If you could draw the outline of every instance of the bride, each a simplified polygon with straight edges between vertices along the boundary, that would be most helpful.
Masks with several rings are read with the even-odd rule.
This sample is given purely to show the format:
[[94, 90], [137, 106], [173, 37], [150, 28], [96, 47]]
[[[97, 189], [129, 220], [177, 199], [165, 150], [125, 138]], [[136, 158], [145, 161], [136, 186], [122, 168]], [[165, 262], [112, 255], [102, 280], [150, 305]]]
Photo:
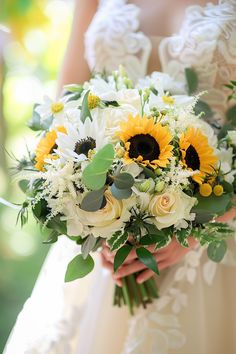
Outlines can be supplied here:
[[[68, 262], [78, 251], [77, 246], [62, 236], [59, 242], [53, 246], [47, 258], [32, 294], [19, 316], [3, 354], [182, 354], [236, 354], [236, 303], [235, 299], [236, 287], [235, 279], [236, 271], [236, 243], [232, 241], [224, 261], [218, 265], [208, 260], [204, 250], [199, 249], [194, 239], [190, 249], [184, 250], [174, 241], [157, 255], [162, 273], [157, 280], [161, 297], [145, 310], [141, 310], [131, 319], [126, 309], [120, 309], [112, 306], [113, 281], [120, 282], [121, 277], [137, 270], [143, 269], [138, 281], [142, 282], [152, 275], [149, 270], [141, 268], [137, 260], [131, 258], [129, 264], [124, 265], [114, 280], [111, 276], [112, 258], [105, 248], [101, 257], [97, 256], [95, 271], [86, 278], [70, 283], [64, 284], [64, 273]], [[67, 83], [82, 82], [88, 79], [92, 70], [110, 72], [122, 64], [134, 81], [155, 70], [167, 73], [176, 80], [184, 83], [184, 69], [192, 66], [199, 75], [199, 90], [208, 90], [206, 100], [214, 111], [214, 120], [222, 124], [228, 107], [227, 98], [228, 92], [222, 85], [236, 78], [236, 0], [214, 0], [210, 4], [203, 0], [99, 0], [76, 0], [73, 27], [60, 79], [60, 88]], [[225, 221], [232, 220], [236, 213], [234, 209], [222, 217]]]

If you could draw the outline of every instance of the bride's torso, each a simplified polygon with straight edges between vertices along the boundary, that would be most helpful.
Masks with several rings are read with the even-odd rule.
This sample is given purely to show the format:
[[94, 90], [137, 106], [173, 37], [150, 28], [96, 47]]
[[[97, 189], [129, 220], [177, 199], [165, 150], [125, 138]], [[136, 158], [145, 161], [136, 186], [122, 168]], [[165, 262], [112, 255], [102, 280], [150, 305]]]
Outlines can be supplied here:
[[164, 2], [155, 0], [135, 0], [131, 1], [125, 0], [100, 0], [98, 9], [85, 36], [86, 58], [91, 70], [110, 72], [117, 69], [120, 64], [124, 66], [131, 77], [135, 80], [155, 70], [166, 72], [179, 81], [185, 81], [184, 70], [187, 66], [194, 68], [198, 75], [199, 81], [199, 90], [209, 90], [205, 99], [215, 111], [217, 120], [222, 120], [228, 105], [227, 99], [228, 91], [223, 85], [236, 77], [236, 0], [215, 0], [209, 4], [204, 0], [190, 0], [178, 1], [168, 0]]

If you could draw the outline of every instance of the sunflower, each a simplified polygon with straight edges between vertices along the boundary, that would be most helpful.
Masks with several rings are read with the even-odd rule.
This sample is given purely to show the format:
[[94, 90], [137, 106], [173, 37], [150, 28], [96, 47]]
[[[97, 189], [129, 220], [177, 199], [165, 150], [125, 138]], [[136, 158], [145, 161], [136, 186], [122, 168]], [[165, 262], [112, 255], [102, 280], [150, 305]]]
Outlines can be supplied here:
[[210, 178], [214, 175], [215, 171], [215, 167], [218, 160], [214, 153], [214, 149], [209, 145], [207, 136], [202, 133], [200, 129], [195, 129], [191, 127], [181, 134], [179, 142], [180, 149], [182, 156], [182, 162], [184, 166], [188, 169], [192, 171], [199, 171], [199, 173], [194, 174], [192, 177], [198, 184], [202, 184], [206, 177]]
[[61, 126], [62, 127], [57, 127], [57, 130], [53, 130], [46, 133], [46, 134], [39, 142], [35, 151], [36, 156], [35, 157], [36, 165], [35, 163], [35, 168], [39, 170], [39, 171], [43, 171], [45, 170], [44, 166], [45, 162], [45, 159], [50, 158], [56, 159], [56, 155], [52, 155], [52, 153], [57, 147], [56, 142], [57, 136], [57, 132], [67, 133], [65, 128]]
[[134, 161], [153, 168], [162, 167], [166, 167], [172, 154], [173, 147], [170, 143], [172, 138], [168, 128], [163, 126], [159, 123], [155, 123], [153, 116], [149, 118], [145, 116], [143, 117], [138, 115], [136, 116], [129, 115], [128, 121], [120, 123], [121, 130], [118, 135], [122, 142], [124, 143], [125, 149], [124, 159], [126, 163], [130, 163]]

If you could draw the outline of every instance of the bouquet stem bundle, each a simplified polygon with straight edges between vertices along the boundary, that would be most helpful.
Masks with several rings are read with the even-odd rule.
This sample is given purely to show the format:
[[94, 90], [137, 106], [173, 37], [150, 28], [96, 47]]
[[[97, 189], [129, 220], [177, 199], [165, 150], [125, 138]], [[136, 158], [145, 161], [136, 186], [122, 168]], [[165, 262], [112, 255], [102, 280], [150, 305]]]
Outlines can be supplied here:
[[136, 277], [138, 273], [122, 278], [122, 287], [116, 285], [115, 287], [113, 305], [120, 307], [123, 305], [127, 306], [131, 315], [135, 314], [134, 313], [134, 307], [138, 307], [142, 306], [145, 310], [146, 306], [154, 301], [153, 300], [158, 298], [158, 290], [154, 278], [151, 278], [139, 285], [136, 281]]

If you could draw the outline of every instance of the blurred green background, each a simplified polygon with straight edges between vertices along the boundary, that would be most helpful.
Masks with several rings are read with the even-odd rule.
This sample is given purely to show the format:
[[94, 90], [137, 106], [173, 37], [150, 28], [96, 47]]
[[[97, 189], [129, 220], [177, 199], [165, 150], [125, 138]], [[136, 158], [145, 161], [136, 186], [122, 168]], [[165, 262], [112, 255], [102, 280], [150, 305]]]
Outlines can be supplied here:
[[[69, 34], [73, 10], [73, 1], [65, 0], [0, 0], [0, 197], [15, 203], [24, 201], [24, 197], [11, 175], [10, 167], [14, 166], [14, 160], [9, 157], [8, 153], [13, 154], [18, 158], [22, 157], [26, 151], [26, 145], [30, 148], [34, 135], [27, 127], [27, 121], [31, 115], [33, 103], [42, 101], [43, 94], [55, 96], [56, 82]], [[31, 216], [28, 225], [22, 229], [16, 223], [17, 211], [0, 204], [0, 339], [0, 353], [2, 353], [5, 343], [18, 313], [31, 292], [43, 261], [48, 251], [48, 246], [42, 244], [42, 233]]]

